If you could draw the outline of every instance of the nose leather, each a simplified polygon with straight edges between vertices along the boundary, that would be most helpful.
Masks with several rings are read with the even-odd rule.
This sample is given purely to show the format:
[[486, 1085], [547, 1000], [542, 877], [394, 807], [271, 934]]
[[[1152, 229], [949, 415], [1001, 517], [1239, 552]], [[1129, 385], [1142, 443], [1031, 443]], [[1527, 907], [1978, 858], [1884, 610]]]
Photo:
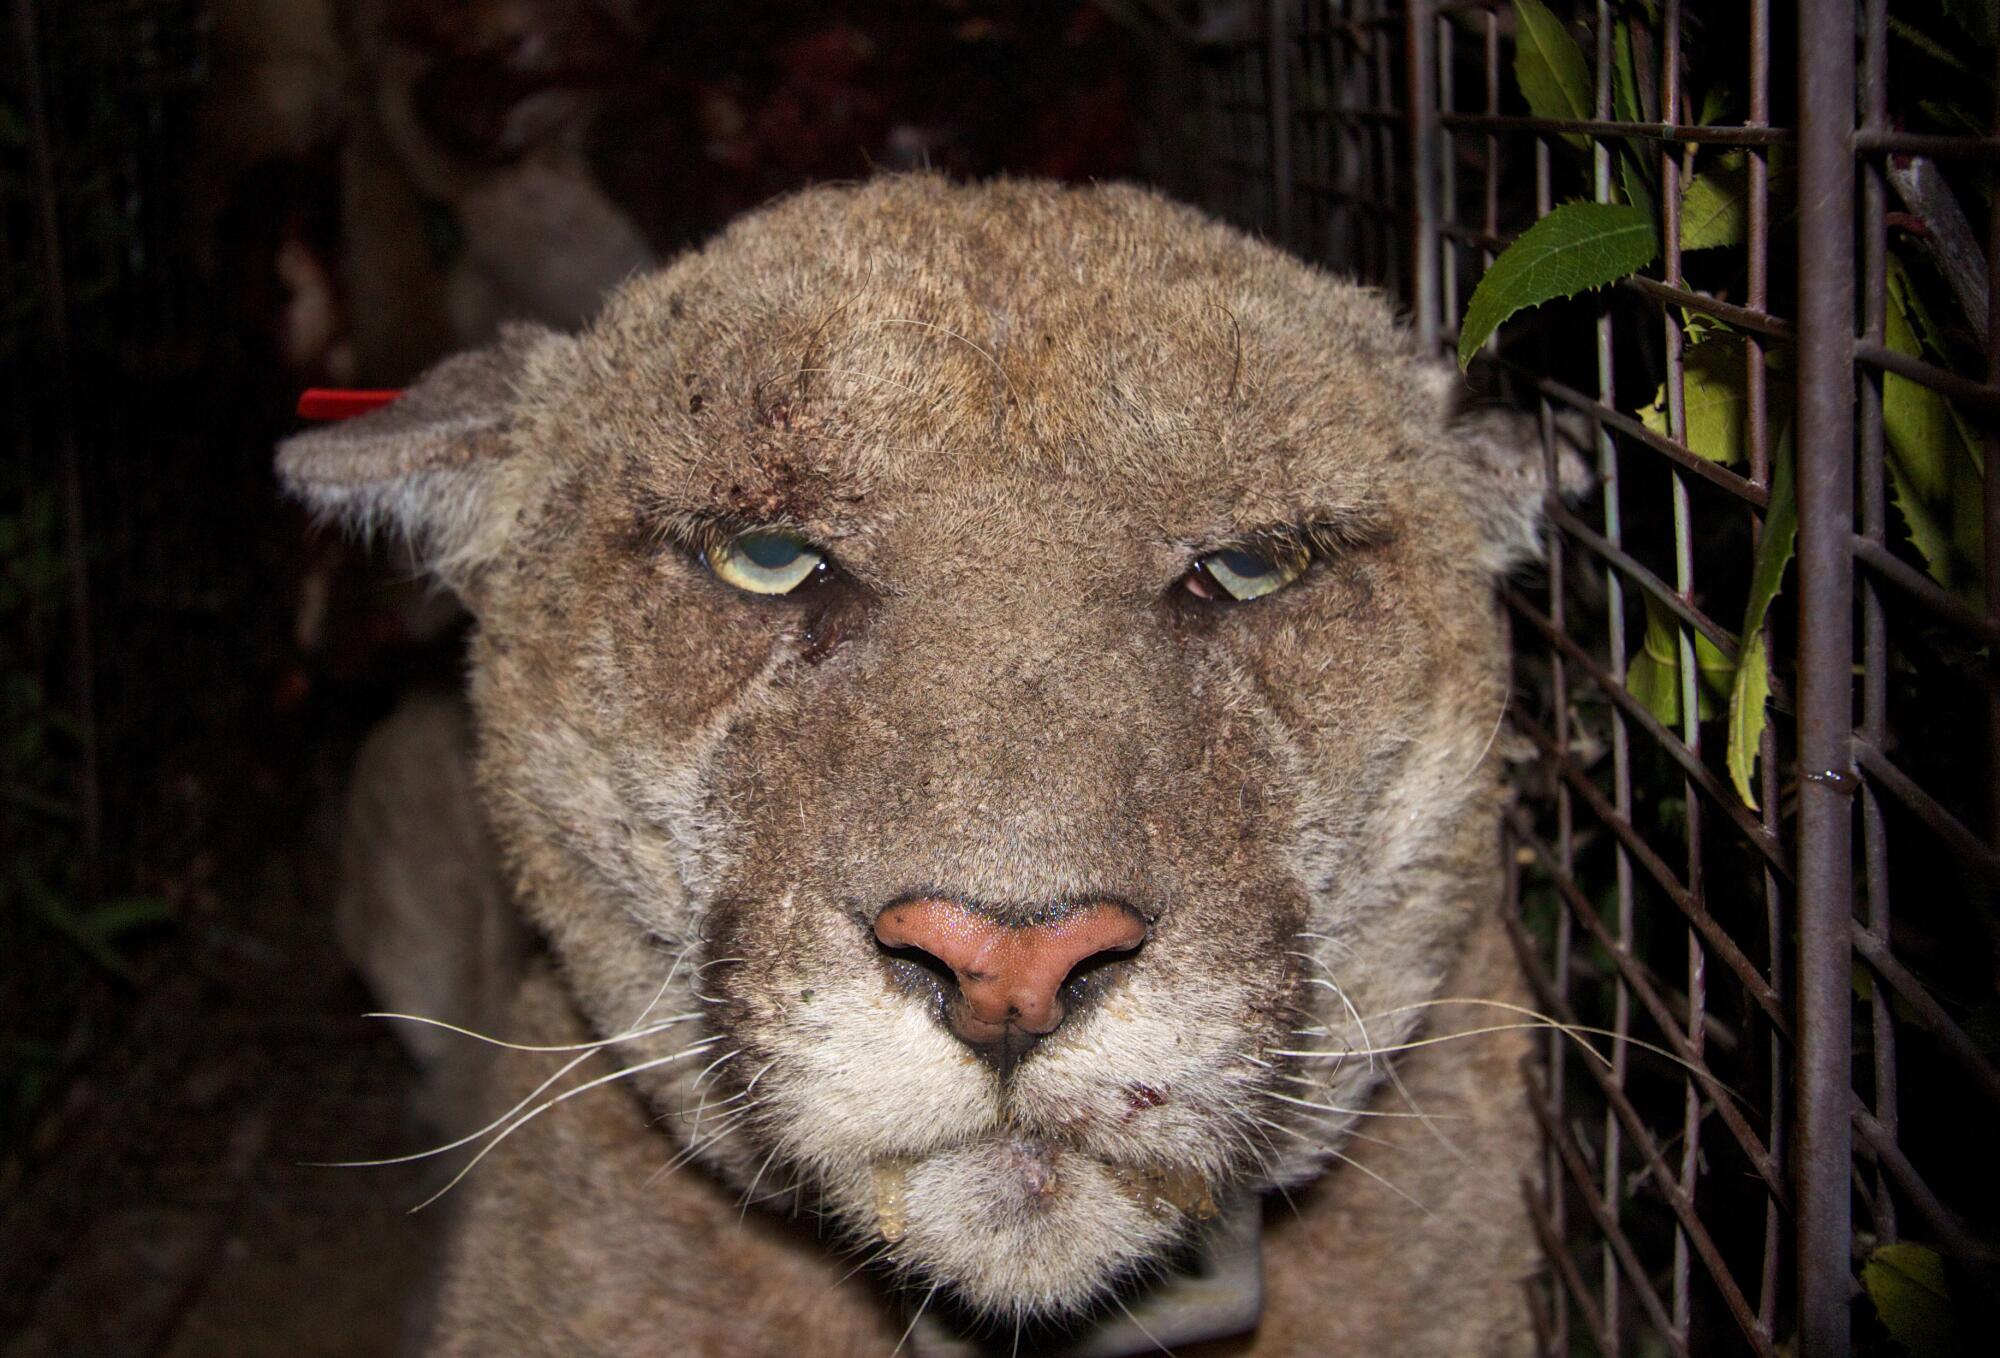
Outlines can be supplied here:
[[961, 1001], [950, 1015], [954, 1032], [970, 1043], [999, 1042], [1011, 1028], [1035, 1035], [1050, 1033], [1062, 1022], [1065, 1011], [1059, 991], [1075, 965], [1102, 952], [1133, 949], [1146, 939], [1147, 925], [1135, 911], [1114, 902], [1091, 902], [1031, 925], [1009, 925], [954, 900], [928, 898], [891, 905], [876, 920], [875, 935], [887, 948], [916, 947], [948, 966], [957, 978]]

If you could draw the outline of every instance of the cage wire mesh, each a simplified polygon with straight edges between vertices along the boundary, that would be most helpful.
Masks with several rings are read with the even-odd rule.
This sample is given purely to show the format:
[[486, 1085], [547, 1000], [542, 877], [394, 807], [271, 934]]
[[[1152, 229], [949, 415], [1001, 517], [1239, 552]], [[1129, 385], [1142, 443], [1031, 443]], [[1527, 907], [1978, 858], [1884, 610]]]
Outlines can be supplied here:
[[[1865, 3], [1554, 4], [1552, 19], [1578, 48], [1587, 104], [1559, 117], [1532, 106], [1516, 80], [1524, 10], [1506, 0], [1272, 0], [1203, 7], [1196, 28], [1210, 163], [1195, 192], [1242, 224], [1403, 298], [1425, 343], [1453, 350], [1472, 289], [1510, 242], [1570, 198], [1642, 208], [1654, 220], [1654, 261], [1609, 288], [1523, 316], [1481, 346], [1470, 372], [1484, 392], [1538, 409], [1551, 466], [1563, 429], [1583, 433], [1599, 484], [1586, 501], [1549, 504], [1545, 571], [1504, 591], [1517, 657], [1507, 922], [1542, 1008], [1565, 1024], [1603, 1029], [1602, 1061], [1557, 1032], [1527, 1076], [1543, 1139], [1542, 1183], [1524, 1186], [1548, 1266], [1530, 1290], [1543, 1352], [1839, 1354], [1910, 1343], [1914, 1323], [1953, 1343], [1949, 1309], [1914, 1317], [1893, 1296], [1899, 1277], [1956, 1295], [1961, 1316], [1992, 1307], [1995, 1176], [1979, 1134], [2000, 1108], [1995, 1025], [1996, 613], [1996, 479], [1981, 475], [2000, 405], [2000, 334], [1987, 285], [2000, 244], [1990, 209], [1994, 54], [1990, 24], [1932, 41], [1916, 8]], [[1948, 59], [1964, 86], [1928, 89], [1914, 52]]]
[[[1979, 1313], [1994, 1306], [1999, 1176], [1981, 1138], [2000, 1108], [1995, 956], [2000, 947], [2000, 797], [1995, 794], [2000, 488], [1982, 473], [2000, 413], [2000, 316], [1994, 305], [1994, 35], [1925, 33], [1926, 16], [1984, 7], [1844, 0], [1553, 4], [1583, 56], [1589, 104], [1568, 117], [1536, 116], [1515, 80], [1519, 12], [1509, 0], [1141, 0], [1129, 7], [1173, 35], [1194, 111], [1170, 160], [1179, 190], [1277, 241], [1402, 297], [1424, 342], [1452, 349], [1471, 290], [1512, 239], [1570, 198], [1649, 207], [1658, 257], [1616, 286], [1515, 319], [1472, 365], [1486, 392], [1539, 410], [1551, 467], [1559, 437], [1581, 431], [1598, 477], [1590, 499], [1551, 506], [1544, 571], [1504, 593], [1517, 650], [1507, 921], [1542, 1008], [1566, 1024], [1604, 1029], [1601, 1061], [1554, 1032], [1527, 1077], [1544, 1141], [1540, 1183], [1524, 1186], [1548, 1267], [1530, 1287], [1543, 1352], [1833, 1354], [1877, 1349], [1892, 1326], [1870, 1270], [1901, 1270]], [[138, 670], [217, 609], [167, 522], [200, 485], [119, 475], [115, 460], [142, 446], [155, 461], [215, 431], [214, 395], [190, 391], [210, 326], [189, 257], [184, 156], [206, 64], [204, 6], [188, 0], [8, 0], [0, 75], [0, 395], [10, 503], [51, 484], [61, 491], [42, 532], [70, 564], [4, 664], [100, 732], [147, 720], [136, 685], [90, 688], [106, 630]], [[93, 748], [81, 739], [8, 785], [76, 808], [76, 866], [100, 871]], [[1687, 248], [1689, 196], [1702, 176], [1730, 184], [1728, 244]], [[1762, 613], [1758, 568], [1796, 509], [1797, 563]], [[1925, 42], [1967, 73], [1932, 90], [1909, 54]], [[1736, 730], [1744, 675], [1768, 683], [1770, 719]], [[7, 801], [9, 860], [41, 824], [19, 799]], [[1919, 433], [1951, 444], [1951, 460], [1926, 459]]]

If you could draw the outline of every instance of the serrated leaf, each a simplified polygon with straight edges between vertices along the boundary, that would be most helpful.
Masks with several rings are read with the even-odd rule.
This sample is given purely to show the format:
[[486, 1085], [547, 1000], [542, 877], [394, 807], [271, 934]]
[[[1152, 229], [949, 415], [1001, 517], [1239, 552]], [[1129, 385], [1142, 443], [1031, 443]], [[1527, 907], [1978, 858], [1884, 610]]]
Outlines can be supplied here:
[[1950, 1358], [1965, 1351], [1953, 1310], [1951, 1294], [1940, 1255], [1921, 1245], [1901, 1243], [1881, 1246], [1872, 1252], [1861, 1270], [1861, 1283], [1890, 1338], [1911, 1358]]
[[[1540, 0], [1512, 0], [1517, 22], [1514, 71], [1517, 84], [1536, 118], [1586, 121], [1592, 116], [1591, 79], [1583, 53], [1568, 29]], [[1586, 136], [1569, 132], [1562, 139], [1581, 149], [1589, 147]]]
[[[1648, 594], [1643, 596], [1647, 622], [1639, 651], [1632, 657], [1627, 670], [1627, 690], [1669, 728], [1681, 724], [1683, 714], [1680, 637], [1681, 622], [1670, 610]], [[1696, 694], [1698, 720], [1709, 720], [1721, 712], [1720, 698], [1729, 691], [1735, 666], [1703, 633], [1694, 632], [1693, 643], [1697, 677]]]
[[1463, 368], [1499, 325], [1518, 311], [1596, 288], [1623, 278], [1650, 264], [1659, 255], [1659, 236], [1651, 214], [1629, 205], [1578, 202], [1561, 205], [1523, 232], [1494, 262], [1480, 280], [1468, 302], [1459, 337], [1458, 356]]
[[1739, 659], [1730, 690], [1726, 763], [1731, 780], [1744, 804], [1755, 810], [1759, 805], [1754, 789], [1754, 774], [1768, 717], [1769, 679], [1765, 626], [1771, 605], [1778, 594], [1795, 551], [1798, 524], [1794, 468], [1795, 456], [1792, 426], [1788, 423], [1779, 438], [1772, 469], [1771, 494], [1752, 572], [1751, 586], [1742, 627]]
[[1680, 240], [1683, 251], [1739, 245], [1745, 240], [1748, 206], [1748, 167], [1745, 152], [1736, 149], [1713, 159], [1709, 167], [1689, 181], [1683, 191], [1680, 212]]
[[[1930, 576], [1977, 607], [1982, 594], [1983, 522], [1967, 507], [1983, 505], [1982, 460], [1976, 440], [1968, 438], [1964, 423], [1943, 395], [1895, 373], [1883, 374], [1882, 413], [1891, 494]], [[1892, 255], [1889, 260], [1884, 345], [1905, 356], [1949, 361], [1939, 350], [1942, 339], [1902, 261]]]
[[[1683, 349], [1683, 405], [1685, 445], [1703, 459], [1732, 466], [1744, 459], [1744, 428], [1747, 408], [1746, 351], [1742, 338], [1734, 333], [1710, 333], [1706, 338]], [[1660, 385], [1653, 403], [1639, 412], [1643, 424], [1665, 437], [1671, 437], [1666, 386]]]

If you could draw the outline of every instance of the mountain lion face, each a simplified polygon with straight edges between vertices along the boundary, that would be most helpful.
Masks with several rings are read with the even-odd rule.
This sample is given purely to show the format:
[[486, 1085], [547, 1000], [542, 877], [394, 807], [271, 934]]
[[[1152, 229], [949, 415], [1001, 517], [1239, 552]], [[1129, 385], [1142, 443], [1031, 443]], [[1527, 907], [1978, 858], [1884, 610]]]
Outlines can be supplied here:
[[295, 440], [282, 459], [290, 483], [322, 508], [406, 529], [479, 617], [471, 665], [484, 799], [525, 908], [547, 937], [577, 1004], [626, 1061], [668, 1136], [751, 1195], [819, 1211], [897, 1270], [1002, 1317], [1069, 1313], [1176, 1247], [1230, 1195], [1307, 1181], [1329, 1164], [1436, 992], [1457, 940], [1496, 896], [1496, 784], [1487, 755], [1507, 690], [1493, 578], [1529, 549], [1543, 484], [1539, 461], [1497, 424], [1452, 422], [1453, 376], [1419, 353], [1383, 300], [1144, 191], [912, 178], [805, 193], [744, 221], [697, 254], [626, 285], [578, 338], [527, 330], [442, 367], [386, 412]]

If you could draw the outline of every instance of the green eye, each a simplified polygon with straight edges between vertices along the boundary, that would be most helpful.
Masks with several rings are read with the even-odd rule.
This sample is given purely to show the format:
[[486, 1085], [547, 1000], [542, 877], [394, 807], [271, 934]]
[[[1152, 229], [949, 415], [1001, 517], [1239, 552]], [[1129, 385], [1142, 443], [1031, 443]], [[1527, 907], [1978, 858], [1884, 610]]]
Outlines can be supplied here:
[[806, 582], [825, 566], [825, 557], [795, 534], [779, 529], [758, 529], [744, 532], [705, 552], [705, 559], [712, 572], [723, 581], [746, 592], [763, 595], [784, 595]]
[[1248, 601], [1274, 592], [1294, 582], [1305, 572], [1310, 560], [1309, 552], [1290, 543], [1226, 548], [1203, 557], [1196, 563], [1196, 570], [1189, 578], [1189, 589], [1199, 597], [1216, 598], [1216, 590], [1233, 601]]

